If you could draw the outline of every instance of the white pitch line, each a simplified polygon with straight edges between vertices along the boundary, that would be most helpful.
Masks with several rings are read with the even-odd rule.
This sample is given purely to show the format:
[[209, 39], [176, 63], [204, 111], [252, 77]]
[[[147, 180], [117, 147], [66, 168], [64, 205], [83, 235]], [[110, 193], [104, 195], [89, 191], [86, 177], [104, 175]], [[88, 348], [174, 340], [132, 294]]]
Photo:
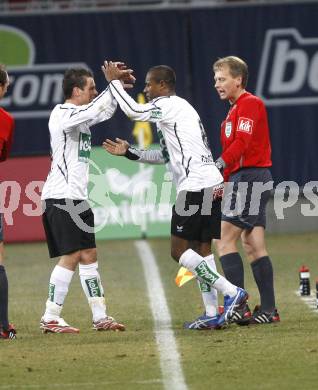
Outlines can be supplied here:
[[317, 300], [316, 295], [312, 294], [311, 294], [308, 296], [304, 296], [300, 295], [299, 291], [295, 291], [295, 293], [311, 310], [311, 311], [317, 314], [318, 314], [317, 304]]
[[[69, 387], [74, 388], [79, 388], [83, 387], [87, 389], [88, 388], [93, 388], [99, 386], [104, 386], [115, 385], [124, 385], [128, 388], [130, 384], [144, 385], [148, 387], [148, 385], [161, 383], [163, 381], [160, 379], [152, 379], [154, 380], [136, 381], [123, 382], [117, 381], [95, 382], [75, 383], [77, 382], [71, 383], [46, 383], [44, 388], [51, 388], [64, 389]], [[0, 389], [19, 389], [17, 390], [26, 389], [39, 389], [43, 388], [43, 384], [12, 384], [10, 385], [0, 385]]]
[[140, 240], [141, 241], [135, 241], [135, 245], [138, 251], [143, 267], [145, 276], [152, 315], [154, 320], [155, 334], [160, 356], [160, 361], [164, 387], [167, 390], [187, 390], [187, 387], [180, 362], [180, 357], [173, 332], [171, 328], [171, 318], [160, 276], [159, 270], [153, 253], [148, 243]]

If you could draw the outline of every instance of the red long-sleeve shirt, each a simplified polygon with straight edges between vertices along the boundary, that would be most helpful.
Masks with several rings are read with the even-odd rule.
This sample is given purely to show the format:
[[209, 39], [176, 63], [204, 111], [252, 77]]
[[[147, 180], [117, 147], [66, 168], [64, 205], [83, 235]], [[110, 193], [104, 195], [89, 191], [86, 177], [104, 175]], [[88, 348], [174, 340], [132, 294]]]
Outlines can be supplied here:
[[5, 161], [9, 155], [12, 143], [13, 134], [14, 128], [14, 120], [12, 116], [7, 112], [4, 109], [0, 108], [0, 161]]
[[226, 118], [222, 123], [221, 128], [222, 159], [225, 161], [226, 165], [224, 172], [224, 178], [227, 182], [229, 175], [243, 167], [269, 167], [272, 165], [271, 156], [271, 147], [268, 122], [266, 109], [262, 100], [248, 92], [244, 92], [230, 109]]

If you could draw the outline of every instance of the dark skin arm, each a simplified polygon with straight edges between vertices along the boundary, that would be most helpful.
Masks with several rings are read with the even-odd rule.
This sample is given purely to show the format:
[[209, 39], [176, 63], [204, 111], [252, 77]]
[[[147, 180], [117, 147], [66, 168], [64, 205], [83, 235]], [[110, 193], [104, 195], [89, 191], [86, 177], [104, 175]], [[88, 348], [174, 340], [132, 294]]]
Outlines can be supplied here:
[[115, 141], [113, 141], [109, 139], [107, 139], [103, 142], [102, 147], [108, 152], [113, 155], [120, 156], [124, 156], [130, 145], [129, 144], [126, 140], [123, 140], [119, 138], [116, 138]]

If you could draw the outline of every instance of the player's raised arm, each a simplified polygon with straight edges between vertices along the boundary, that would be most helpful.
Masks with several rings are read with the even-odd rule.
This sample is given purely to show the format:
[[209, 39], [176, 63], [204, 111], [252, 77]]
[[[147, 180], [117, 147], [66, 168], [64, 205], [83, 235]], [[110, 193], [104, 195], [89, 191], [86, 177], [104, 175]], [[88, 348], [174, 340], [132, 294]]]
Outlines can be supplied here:
[[104, 91], [97, 96], [93, 101], [88, 104], [73, 106], [66, 104], [72, 101], [66, 101], [62, 106], [61, 104], [60, 109], [64, 114], [61, 118], [61, 123], [65, 130], [70, 129], [82, 123], [86, 123], [90, 126], [96, 123], [104, 121], [112, 117], [117, 107], [117, 103], [110, 91], [108, 86]]
[[104, 61], [104, 63], [101, 68], [107, 81], [109, 82], [112, 80], [120, 80], [122, 85], [124, 89], [132, 88], [134, 83], [135, 83], [136, 79], [133, 75], [133, 70], [128, 68], [127, 67], [123, 62], [118, 62], [120, 61], [115, 62], [109, 61]]
[[[112, 117], [117, 107], [117, 103], [108, 85], [105, 90], [98, 94], [93, 77], [92, 72], [83, 70], [82, 78], [86, 83], [83, 82], [80, 86], [74, 85], [74, 72], [77, 70], [70, 69], [66, 75], [63, 82], [63, 90], [65, 98], [65, 103], [60, 106], [61, 118], [61, 123], [64, 130], [69, 130], [82, 123], [86, 123], [90, 126], [97, 123], [104, 121]], [[135, 78], [131, 75], [133, 71], [126, 66], [123, 62], [117, 62], [113, 65], [118, 68], [119, 72], [118, 77], [126, 88], [132, 87], [135, 80]]]
[[121, 79], [123, 75], [124, 70], [119, 69], [113, 62], [109, 62], [105, 61], [102, 68], [106, 78], [110, 83], [110, 90], [120, 106], [122, 110], [130, 119], [134, 120], [156, 122], [160, 121], [162, 118], [162, 112], [161, 107], [153, 102], [142, 104], [137, 103], [124, 89]]

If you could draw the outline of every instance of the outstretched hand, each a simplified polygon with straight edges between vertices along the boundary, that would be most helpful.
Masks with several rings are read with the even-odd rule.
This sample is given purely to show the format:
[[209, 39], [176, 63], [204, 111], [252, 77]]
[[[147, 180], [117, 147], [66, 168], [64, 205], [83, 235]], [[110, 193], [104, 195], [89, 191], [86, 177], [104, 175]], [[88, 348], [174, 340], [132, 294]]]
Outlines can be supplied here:
[[101, 68], [107, 81], [109, 82], [116, 79], [121, 81], [123, 85], [124, 88], [132, 88], [134, 83], [135, 83], [136, 79], [133, 75], [133, 71], [132, 69], [128, 69], [126, 65], [122, 62], [103, 61], [105, 62], [104, 63]]
[[129, 144], [126, 140], [123, 140], [119, 138], [116, 138], [115, 141], [113, 141], [109, 139], [107, 139], [103, 142], [102, 147], [108, 152], [113, 155], [122, 156], [124, 156], [126, 153], [130, 145]]

